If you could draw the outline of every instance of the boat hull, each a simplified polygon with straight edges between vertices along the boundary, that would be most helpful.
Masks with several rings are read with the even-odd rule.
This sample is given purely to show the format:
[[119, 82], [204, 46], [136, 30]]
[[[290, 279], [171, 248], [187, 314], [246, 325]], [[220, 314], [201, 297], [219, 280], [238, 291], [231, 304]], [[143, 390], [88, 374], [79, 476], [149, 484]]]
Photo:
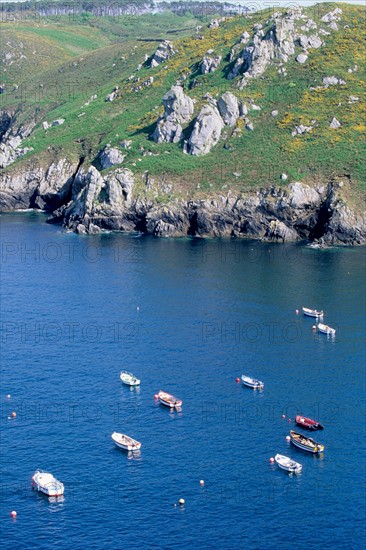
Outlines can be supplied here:
[[320, 423], [311, 419], [306, 418], [298, 415], [295, 419], [295, 423], [300, 426], [306, 429], [315, 431], [318, 430], [323, 430], [324, 428]]
[[253, 379], [248, 378], [250, 377], [245, 377], [244, 374], [241, 378], [242, 383], [247, 387], [249, 387], [253, 389], [261, 389], [264, 387], [264, 383], [261, 381]]
[[64, 485], [53, 476], [53, 475], [46, 472], [36, 472], [32, 478], [33, 482], [33, 488], [38, 491], [50, 497], [56, 497], [64, 495]]
[[161, 404], [167, 407], [172, 409], [175, 408], [180, 408], [182, 405], [182, 400], [178, 399], [171, 395], [160, 391], [158, 395], [159, 401]]
[[[302, 450], [306, 452], [309, 452], [313, 454], [319, 453], [324, 451], [324, 445], [320, 444], [309, 438], [302, 438], [303, 440], [302, 442], [299, 437], [294, 436], [292, 432], [290, 434], [290, 440], [293, 445]], [[302, 434], [296, 434], [298, 436]], [[307, 440], [308, 442], [305, 441]]]
[[116, 446], [121, 449], [127, 451], [137, 451], [141, 449], [141, 443], [133, 439], [128, 436], [125, 436], [125, 434], [120, 434], [115, 432], [111, 436]]
[[321, 333], [333, 336], [336, 334], [336, 330], [333, 328], [332, 328], [327, 325], [324, 325], [320, 323], [317, 326], [318, 331]]
[[302, 465], [282, 455], [277, 454], [275, 457], [275, 461], [279, 467], [281, 469], [288, 472], [289, 473], [300, 473], [302, 470]]
[[324, 314], [323, 311], [313, 310], [308, 308], [304, 308], [304, 306], [302, 309], [305, 316], [316, 318], [323, 317]]
[[130, 373], [125, 372], [127, 371], [122, 371], [120, 375], [120, 378], [123, 384], [130, 386], [136, 386], [140, 385], [140, 380]]

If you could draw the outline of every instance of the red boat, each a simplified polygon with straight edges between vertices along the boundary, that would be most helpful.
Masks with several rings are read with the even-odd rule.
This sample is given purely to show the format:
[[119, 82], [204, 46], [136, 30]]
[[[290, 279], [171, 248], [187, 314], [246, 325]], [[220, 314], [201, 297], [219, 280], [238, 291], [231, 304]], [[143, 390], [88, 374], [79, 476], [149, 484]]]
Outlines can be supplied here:
[[310, 430], [321, 430], [325, 428], [318, 422], [300, 415], [296, 415], [295, 420], [296, 424]]

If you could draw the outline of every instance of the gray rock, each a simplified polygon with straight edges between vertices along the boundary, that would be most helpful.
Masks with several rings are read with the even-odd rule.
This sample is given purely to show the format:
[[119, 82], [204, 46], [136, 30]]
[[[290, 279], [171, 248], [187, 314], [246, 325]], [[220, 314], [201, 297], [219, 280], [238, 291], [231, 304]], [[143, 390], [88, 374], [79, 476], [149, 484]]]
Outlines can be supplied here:
[[278, 116], [278, 110], [273, 110], [271, 113], [272, 116], [274, 117]]
[[308, 59], [308, 55], [304, 54], [300, 54], [296, 57], [296, 61], [300, 63], [300, 64], [304, 64], [307, 60]]
[[187, 144], [189, 153], [195, 156], [204, 155], [210, 152], [211, 149], [216, 145], [219, 140], [224, 123], [217, 108], [214, 104], [206, 104], [201, 110], [195, 121], [193, 130]]
[[99, 158], [100, 164], [102, 170], [110, 168], [115, 165], [121, 164], [125, 157], [120, 150], [115, 147], [106, 146], [101, 153]]
[[283, 173], [281, 175], [281, 180], [286, 181], [288, 178], [287, 174]]
[[217, 69], [221, 62], [222, 58], [221, 56], [215, 56], [213, 57], [205, 56], [202, 61], [200, 65], [200, 70], [202, 74], [205, 74], [213, 72]]
[[239, 116], [239, 104], [238, 100], [236, 96], [230, 92], [225, 92], [219, 99], [217, 103], [217, 107], [222, 118], [225, 124], [229, 126], [235, 126], [236, 123]]
[[51, 126], [59, 126], [63, 124], [64, 124], [65, 120], [66, 119], [56, 119], [58, 120], [54, 120], [51, 124]]
[[342, 10], [339, 8], [337, 8], [330, 12], [329, 12], [322, 17], [321, 20], [322, 21], [328, 23], [332, 22], [333, 21], [337, 21], [341, 20], [341, 18]]
[[331, 77], [327, 77], [323, 78], [323, 84], [324, 84], [326, 88], [330, 86], [343, 85], [347, 83], [342, 79], [338, 79], [338, 78], [334, 76], [329, 76]]
[[49, 125], [47, 121], [43, 121], [45, 122], [42, 122], [42, 126], [44, 130], [47, 130], [49, 127]]
[[158, 47], [152, 58], [150, 65], [150, 69], [156, 67], [171, 57], [176, 53], [173, 46], [173, 43], [165, 39]]
[[182, 123], [188, 123], [191, 119], [193, 115], [194, 105], [192, 99], [185, 95], [182, 86], [174, 86], [163, 96], [164, 114], [158, 121], [153, 136], [154, 141], [158, 143], [167, 142], [179, 142], [182, 137]]
[[337, 129], [342, 126], [341, 125], [341, 124], [334, 116], [330, 124], [329, 128], [333, 129]]
[[338, 31], [338, 26], [336, 22], [334, 21], [329, 24], [329, 28], [334, 31]]
[[294, 136], [299, 135], [310, 132], [313, 128], [312, 126], [306, 127], [308, 126], [303, 125], [300, 125], [296, 126], [294, 131], [292, 133], [293, 138]]

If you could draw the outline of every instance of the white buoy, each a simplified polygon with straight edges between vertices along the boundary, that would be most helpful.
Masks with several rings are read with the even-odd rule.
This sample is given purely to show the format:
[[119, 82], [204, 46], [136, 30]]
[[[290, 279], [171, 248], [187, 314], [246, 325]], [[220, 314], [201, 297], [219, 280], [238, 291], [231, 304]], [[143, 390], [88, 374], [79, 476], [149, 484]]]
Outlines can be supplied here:
[[286, 441], [289, 442], [290, 442], [291, 439], [290, 436], [286, 436]]
[[270, 463], [274, 463], [274, 459], [272, 456], [269, 460]]
[[140, 308], [139, 307], [138, 305], [136, 309], [137, 309], [137, 310], [138, 312]]
[[179, 498], [179, 503], [182, 507], [185, 503], [185, 499], [181, 498], [180, 500]]
[[5, 396], [7, 397], [5, 398], [10, 399], [11, 397], [11, 395], [9, 394]]
[[11, 515], [12, 518], [16, 518], [17, 516], [17, 512], [15, 511], [11, 511], [10, 515]]
[[204, 486], [205, 483], [204, 480], [200, 480], [199, 484], [200, 482], [200, 486]]

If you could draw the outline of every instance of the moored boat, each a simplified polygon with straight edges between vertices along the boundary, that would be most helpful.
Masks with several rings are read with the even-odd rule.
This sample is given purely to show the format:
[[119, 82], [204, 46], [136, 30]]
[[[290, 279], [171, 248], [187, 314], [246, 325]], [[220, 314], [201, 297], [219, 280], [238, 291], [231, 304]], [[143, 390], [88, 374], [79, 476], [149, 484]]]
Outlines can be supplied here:
[[290, 432], [290, 440], [292, 444], [301, 449], [313, 453], [319, 453], [324, 451], [324, 445], [321, 444], [315, 441], [311, 438], [306, 437], [292, 430]]
[[318, 323], [317, 327], [319, 332], [329, 335], [335, 335], [336, 331], [334, 328], [332, 328], [329, 326], [322, 323]]
[[182, 405], [182, 400], [178, 399], [174, 396], [168, 393], [161, 390], [158, 393], [158, 398], [161, 404], [171, 408], [180, 408]]
[[281, 469], [285, 470], [291, 473], [300, 473], [302, 470], [302, 465], [288, 457], [284, 456], [285, 455], [276, 454], [275, 456], [275, 460], [278, 465]]
[[261, 389], [264, 387], [264, 383], [261, 381], [257, 379], [244, 375], [242, 375], [241, 378], [242, 383], [246, 386], [255, 389]]
[[136, 451], [140, 449], [141, 447], [141, 443], [127, 435], [122, 433], [114, 432], [111, 436], [117, 447], [127, 451]]
[[135, 386], [140, 385], [140, 380], [131, 373], [128, 372], [124, 370], [120, 372], [120, 378], [123, 383], [130, 386]]
[[324, 314], [322, 310], [319, 310], [302, 307], [302, 308], [304, 315], [311, 317], [317, 318], [318, 317], [323, 317]]
[[60, 496], [64, 494], [64, 485], [54, 477], [51, 473], [41, 470], [37, 470], [32, 477], [33, 485], [32, 487], [48, 496], [53, 497]]
[[323, 425], [322, 425], [318, 422], [309, 418], [307, 418], [301, 415], [296, 415], [295, 420], [296, 423], [304, 428], [311, 430], [320, 430], [324, 429]]

